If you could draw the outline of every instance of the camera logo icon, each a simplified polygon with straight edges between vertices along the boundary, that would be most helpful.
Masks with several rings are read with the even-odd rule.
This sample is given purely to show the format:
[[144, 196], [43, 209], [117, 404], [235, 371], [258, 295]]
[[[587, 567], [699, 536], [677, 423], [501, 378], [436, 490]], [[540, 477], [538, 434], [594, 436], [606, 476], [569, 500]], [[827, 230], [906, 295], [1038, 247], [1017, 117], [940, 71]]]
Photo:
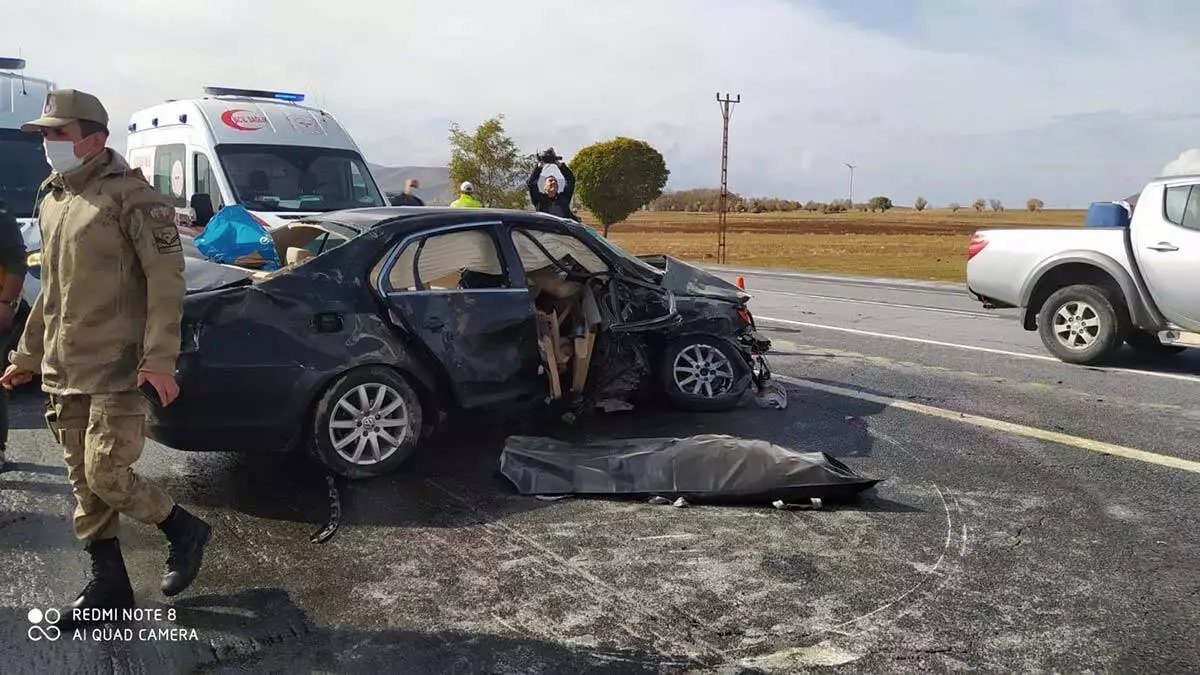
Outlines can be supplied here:
[[29, 639], [33, 641], [39, 641], [44, 640], [52, 642], [61, 638], [61, 629], [56, 625], [61, 617], [59, 610], [51, 608], [44, 611], [34, 608], [29, 611], [27, 616], [31, 625], [27, 632]]

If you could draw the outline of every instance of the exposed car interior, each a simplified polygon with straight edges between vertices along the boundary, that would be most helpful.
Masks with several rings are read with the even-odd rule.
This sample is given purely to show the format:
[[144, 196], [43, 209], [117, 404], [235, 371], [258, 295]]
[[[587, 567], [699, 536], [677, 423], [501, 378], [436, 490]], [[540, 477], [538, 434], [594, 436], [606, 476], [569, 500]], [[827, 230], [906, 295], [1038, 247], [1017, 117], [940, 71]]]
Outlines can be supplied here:
[[[568, 235], [524, 228], [513, 231], [513, 242], [526, 272], [526, 283], [534, 301], [541, 355], [550, 377], [551, 397], [558, 400], [567, 389], [578, 394], [583, 391], [594, 344], [602, 319], [596, 297], [607, 282], [608, 265], [581, 241]], [[407, 244], [389, 272], [388, 286], [396, 292], [412, 291], [497, 289], [509, 287], [496, 241], [486, 230], [470, 229], [433, 234]], [[377, 281], [387, 260], [386, 256], [374, 267], [371, 278]]]

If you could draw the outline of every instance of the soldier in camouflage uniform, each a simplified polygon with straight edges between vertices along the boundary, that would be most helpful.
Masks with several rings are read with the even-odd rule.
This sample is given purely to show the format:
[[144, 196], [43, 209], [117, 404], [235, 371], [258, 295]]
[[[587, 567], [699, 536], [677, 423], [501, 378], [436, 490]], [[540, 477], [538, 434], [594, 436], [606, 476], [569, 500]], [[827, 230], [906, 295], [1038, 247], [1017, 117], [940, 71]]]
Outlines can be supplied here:
[[180, 344], [184, 258], [172, 206], [118, 154], [106, 147], [108, 115], [96, 97], [73, 89], [50, 92], [42, 117], [23, 126], [23, 130], [43, 133], [52, 173], [43, 186], [49, 189], [41, 205], [42, 259], [41, 286], [20, 341], [0, 382], [6, 389], [24, 383], [40, 372], [43, 390], [48, 392], [47, 423], [64, 449], [68, 478], [76, 499], [73, 528], [92, 558], [92, 579], [62, 616], [70, 624], [73, 608], [133, 608], [135, 599], [117, 539], [120, 514], [160, 527], [169, 541], [169, 555], [160, 590], [169, 597], [184, 590], [197, 575], [211, 527], [173, 502], [167, 494], [132, 469], [144, 448], [145, 400], [136, 388], [147, 382], [156, 390], [160, 405], [170, 405], [179, 392], [174, 375]]

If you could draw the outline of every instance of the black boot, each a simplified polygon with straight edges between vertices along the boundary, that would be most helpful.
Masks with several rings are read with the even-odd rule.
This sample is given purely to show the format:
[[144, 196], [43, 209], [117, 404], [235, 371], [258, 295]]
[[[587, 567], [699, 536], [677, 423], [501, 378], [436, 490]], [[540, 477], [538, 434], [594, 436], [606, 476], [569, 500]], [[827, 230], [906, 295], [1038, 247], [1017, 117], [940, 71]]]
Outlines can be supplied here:
[[162, 579], [161, 589], [165, 596], [174, 596], [186, 589], [195, 578], [201, 567], [204, 548], [211, 534], [211, 526], [179, 506], [175, 505], [167, 519], [157, 526], [166, 534], [169, 541], [169, 554], [167, 562], [167, 569]]
[[[117, 538], [90, 541], [85, 547], [91, 558], [92, 578], [75, 600], [61, 611], [61, 617], [57, 625], [64, 631], [81, 626], [122, 620], [122, 610], [136, 607], [133, 591]], [[89, 610], [76, 616], [75, 610]]]

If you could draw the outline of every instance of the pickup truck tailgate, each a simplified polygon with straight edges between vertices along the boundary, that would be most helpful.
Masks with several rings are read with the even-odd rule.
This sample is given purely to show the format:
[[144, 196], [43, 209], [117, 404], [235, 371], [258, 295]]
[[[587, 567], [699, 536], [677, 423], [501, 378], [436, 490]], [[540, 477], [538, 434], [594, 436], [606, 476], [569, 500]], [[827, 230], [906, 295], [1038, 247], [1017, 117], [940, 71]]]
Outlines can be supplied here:
[[1017, 228], [981, 230], [976, 233], [967, 265], [967, 289], [980, 297], [1002, 306], [1021, 307], [1023, 299], [1022, 294], [1044, 264], [1054, 260], [1070, 259], [1074, 255], [1094, 255], [1099, 253], [1110, 258], [1128, 270], [1129, 266], [1126, 244], [1128, 231], [1123, 228], [1097, 228], [1064, 227], [1060, 228]]

